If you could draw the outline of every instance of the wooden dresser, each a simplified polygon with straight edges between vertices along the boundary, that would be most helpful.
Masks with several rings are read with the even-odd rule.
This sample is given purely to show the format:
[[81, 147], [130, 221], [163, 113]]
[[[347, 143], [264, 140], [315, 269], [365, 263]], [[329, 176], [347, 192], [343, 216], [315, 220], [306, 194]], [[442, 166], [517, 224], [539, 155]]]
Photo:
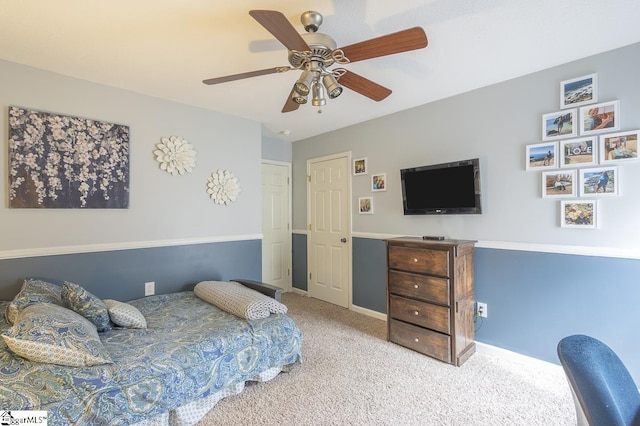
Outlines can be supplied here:
[[388, 340], [453, 365], [460, 366], [475, 352], [474, 327], [475, 298], [473, 280], [473, 258], [475, 241], [459, 240], [424, 240], [418, 237], [401, 237], [387, 240], [388, 280], [387, 292], [388, 332]]

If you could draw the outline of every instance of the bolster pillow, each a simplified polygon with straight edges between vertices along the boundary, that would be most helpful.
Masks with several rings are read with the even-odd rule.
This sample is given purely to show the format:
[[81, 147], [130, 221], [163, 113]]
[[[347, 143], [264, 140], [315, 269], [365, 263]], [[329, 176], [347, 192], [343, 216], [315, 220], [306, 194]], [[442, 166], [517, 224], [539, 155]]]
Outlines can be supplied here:
[[261, 319], [269, 317], [271, 313], [285, 314], [287, 311], [287, 307], [274, 299], [248, 288], [237, 282], [219, 281], [202, 281], [195, 286], [194, 291], [196, 296], [222, 309], [239, 317], [251, 320]]

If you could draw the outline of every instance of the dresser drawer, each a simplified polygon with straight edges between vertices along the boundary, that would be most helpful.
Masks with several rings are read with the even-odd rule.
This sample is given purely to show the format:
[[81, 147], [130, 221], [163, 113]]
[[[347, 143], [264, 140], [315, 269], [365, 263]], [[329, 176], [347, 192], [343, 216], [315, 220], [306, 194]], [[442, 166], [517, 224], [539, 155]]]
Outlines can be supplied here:
[[391, 319], [389, 326], [389, 341], [396, 343], [445, 362], [451, 363], [451, 341], [450, 336], [399, 321]]
[[402, 270], [412, 272], [423, 273], [446, 277], [449, 277], [449, 254], [447, 251], [430, 249], [419, 249], [407, 247], [389, 246], [388, 251], [388, 256], [389, 268]]
[[388, 280], [389, 292], [410, 298], [414, 298], [430, 302], [448, 306], [450, 305], [450, 282], [448, 278], [444, 278], [414, 274], [394, 270], [390, 270]]
[[391, 295], [389, 301], [389, 308], [391, 317], [397, 319], [444, 333], [450, 335], [450, 308], [439, 306], [428, 303], [402, 297]]

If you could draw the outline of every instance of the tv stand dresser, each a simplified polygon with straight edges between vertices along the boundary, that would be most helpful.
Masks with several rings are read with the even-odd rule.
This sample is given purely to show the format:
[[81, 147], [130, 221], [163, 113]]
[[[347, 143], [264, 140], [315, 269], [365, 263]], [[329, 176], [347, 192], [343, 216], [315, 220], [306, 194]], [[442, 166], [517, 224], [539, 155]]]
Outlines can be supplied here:
[[474, 269], [473, 258], [475, 241], [463, 240], [424, 240], [419, 237], [401, 237], [386, 240], [388, 268], [387, 303], [388, 340], [442, 361], [458, 366], [462, 365], [475, 351], [474, 330], [475, 296], [474, 291]]

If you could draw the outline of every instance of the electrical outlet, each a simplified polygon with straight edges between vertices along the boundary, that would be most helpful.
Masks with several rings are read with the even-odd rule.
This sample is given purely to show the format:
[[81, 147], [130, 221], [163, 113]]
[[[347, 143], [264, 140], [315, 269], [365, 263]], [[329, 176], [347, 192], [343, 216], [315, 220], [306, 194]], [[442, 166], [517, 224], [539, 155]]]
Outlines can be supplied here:
[[155, 282], [145, 282], [145, 296], [155, 295]]
[[477, 315], [480, 317], [486, 318], [487, 316], [487, 305], [486, 303], [476, 302], [476, 305]]

